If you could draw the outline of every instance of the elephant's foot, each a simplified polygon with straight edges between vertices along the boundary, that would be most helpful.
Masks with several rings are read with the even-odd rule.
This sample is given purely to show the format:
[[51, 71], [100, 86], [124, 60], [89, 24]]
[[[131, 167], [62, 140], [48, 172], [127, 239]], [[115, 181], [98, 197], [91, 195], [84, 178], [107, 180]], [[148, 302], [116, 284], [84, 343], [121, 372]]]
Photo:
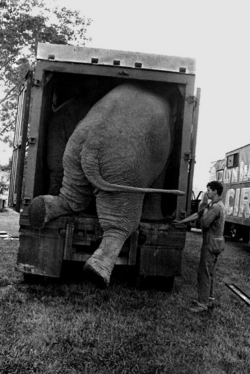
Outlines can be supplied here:
[[85, 271], [90, 275], [92, 280], [99, 286], [103, 287], [107, 287], [109, 285], [110, 281], [111, 274], [115, 264], [117, 258], [123, 245], [124, 241], [119, 238], [113, 237], [104, 237], [102, 242], [100, 246], [94, 253], [87, 261], [84, 267], [84, 271]]
[[99, 287], [102, 288], [107, 288], [110, 282], [111, 271], [107, 268], [103, 266], [102, 262], [101, 262], [96, 259], [90, 258], [86, 263], [84, 267], [84, 271], [85, 271], [89, 279]]
[[50, 221], [50, 220], [58, 217], [63, 215], [72, 213], [71, 209], [65, 200], [59, 196], [45, 195], [43, 196], [39, 196], [33, 199], [30, 204], [28, 210], [28, 215], [30, 224], [33, 228], [40, 229], [44, 227], [45, 223]]

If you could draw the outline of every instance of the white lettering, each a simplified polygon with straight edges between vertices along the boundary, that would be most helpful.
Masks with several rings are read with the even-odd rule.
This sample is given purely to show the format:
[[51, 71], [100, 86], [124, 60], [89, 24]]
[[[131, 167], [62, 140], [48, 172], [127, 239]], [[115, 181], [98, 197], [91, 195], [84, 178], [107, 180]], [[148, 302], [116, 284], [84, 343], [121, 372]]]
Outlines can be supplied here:
[[244, 173], [244, 162], [241, 162], [240, 167], [240, 182], [243, 181]]
[[246, 188], [237, 188], [236, 190], [232, 189], [230, 189], [226, 192], [225, 201], [225, 205], [226, 215], [228, 216], [233, 215], [234, 217], [238, 217], [246, 219], [250, 219], [250, 187]]
[[247, 181], [248, 171], [248, 165], [245, 165], [244, 168], [244, 181]]
[[229, 169], [225, 168], [224, 175], [224, 182], [226, 183], [230, 183], [231, 179], [231, 177], [232, 169]]
[[221, 170], [217, 172], [217, 181], [222, 182], [223, 180], [223, 171]]
[[234, 182], [238, 182], [238, 174], [239, 168], [237, 167], [235, 168], [233, 168], [232, 173], [232, 184]]
[[233, 211], [233, 205], [230, 205], [232, 199], [234, 199], [235, 194], [235, 190], [233, 189], [229, 189], [226, 194], [225, 203], [226, 216], [227, 215], [231, 215]]
[[240, 188], [237, 188], [236, 191], [234, 206], [234, 208], [233, 215], [236, 216], [238, 215], [239, 207], [238, 209], [239, 204], [240, 190]]
[[213, 165], [213, 167], [211, 167], [210, 172], [210, 181], [212, 181], [216, 180], [216, 169]]
[[249, 181], [250, 177], [250, 163], [248, 167], [248, 173], [247, 178]]
[[241, 190], [241, 194], [239, 208], [239, 212], [238, 216], [241, 217], [245, 218], [249, 218], [250, 214], [250, 188], [242, 188]]

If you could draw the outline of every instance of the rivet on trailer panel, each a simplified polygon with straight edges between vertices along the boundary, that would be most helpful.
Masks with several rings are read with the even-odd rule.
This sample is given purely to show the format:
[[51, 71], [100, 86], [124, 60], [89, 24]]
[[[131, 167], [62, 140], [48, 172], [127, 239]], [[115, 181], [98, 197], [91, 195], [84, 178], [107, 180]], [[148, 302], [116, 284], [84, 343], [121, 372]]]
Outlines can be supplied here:
[[179, 70], [180, 73], [186, 73], [186, 68], [184, 67], [180, 67]]

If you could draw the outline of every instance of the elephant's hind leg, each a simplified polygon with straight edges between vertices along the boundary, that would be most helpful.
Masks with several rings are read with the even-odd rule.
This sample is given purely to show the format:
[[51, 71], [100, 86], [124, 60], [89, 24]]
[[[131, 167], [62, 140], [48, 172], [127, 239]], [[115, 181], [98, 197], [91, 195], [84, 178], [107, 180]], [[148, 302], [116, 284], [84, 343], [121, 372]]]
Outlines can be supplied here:
[[84, 269], [95, 274], [96, 278], [99, 278], [104, 285], [108, 286], [111, 274], [117, 259], [125, 241], [137, 228], [139, 224], [141, 216], [144, 194], [120, 193], [107, 193], [102, 191], [97, 194], [97, 209], [99, 221], [104, 233], [102, 241], [99, 247], [86, 263]]
[[90, 278], [98, 285], [102, 288], [107, 287], [109, 284], [112, 271], [120, 251], [124, 243], [123, 240], [116, 237], [103, 237], [102, 241], [98, 249], [94, 253], [91, 257], [86, 263], [84, 267], [84, 271], [88, 273]]

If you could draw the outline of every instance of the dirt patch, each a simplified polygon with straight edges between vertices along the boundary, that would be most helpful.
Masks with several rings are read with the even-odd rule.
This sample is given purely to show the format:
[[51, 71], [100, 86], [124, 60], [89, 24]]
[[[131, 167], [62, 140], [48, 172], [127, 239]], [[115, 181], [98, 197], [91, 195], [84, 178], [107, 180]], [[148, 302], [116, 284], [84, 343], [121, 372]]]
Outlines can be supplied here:
[[2, 212], [0, 212], [0, 231], [5, 231], [13, 237], [19, 237], [19, 218], [20, 214], [16, 212], [12, 209], [8, 208], [6, 208], [6, 210]]

